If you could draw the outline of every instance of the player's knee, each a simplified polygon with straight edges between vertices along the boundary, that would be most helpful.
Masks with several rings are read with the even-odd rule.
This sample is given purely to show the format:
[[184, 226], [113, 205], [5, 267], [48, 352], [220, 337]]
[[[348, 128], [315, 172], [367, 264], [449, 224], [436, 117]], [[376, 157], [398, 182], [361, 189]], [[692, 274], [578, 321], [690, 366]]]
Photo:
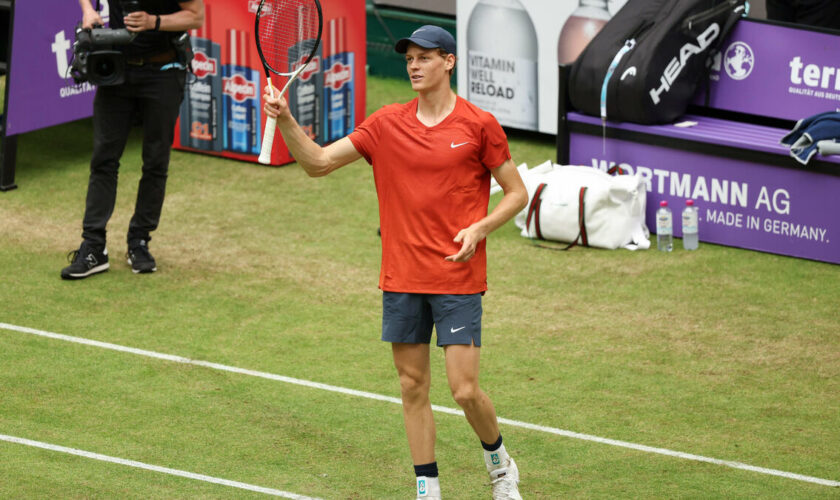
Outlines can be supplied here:
[[419, 373], [401, 372], [399, 376], [401, 391], [403, 398], [407, 397], [413, 399], [425, 397], [428, 397], [430, 386], [429, 378]]
[[462, 408], [471, 408], [475, 406], [479, 400], [480, 394], [479, 388], [475, 385], [471, 384], [465, 384], [451, 388], [452, 395], [457, 404]]

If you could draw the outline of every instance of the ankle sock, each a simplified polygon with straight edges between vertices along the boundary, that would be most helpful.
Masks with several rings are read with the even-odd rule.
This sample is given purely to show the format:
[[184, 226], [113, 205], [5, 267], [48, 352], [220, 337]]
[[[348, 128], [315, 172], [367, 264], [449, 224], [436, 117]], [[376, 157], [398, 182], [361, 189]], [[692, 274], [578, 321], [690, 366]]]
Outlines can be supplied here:
[[500, 434], [497, 440], [492, 444], [488, 444], [482, 441], [481, 442], [483, 449], [491, 452], [497, 450], [502, 444], [502, 438], [501, 434]]
[[440, 486], [438, 477], [434, 477], [418, 476], [416, 479], [416, 483], [417, 497], [419, 498], [423, 497], [440, 498]]
[[437, 464], [435, 461], [427, 464], [414, 465], [416, 478], [417, 494], [418, 497], [427, 496], [436, 498], [440, 498], [440, 489]]
[[509, 457], [502, 442], [501, 434], [497, 441], [492, 444], [482, 443], [484, 450], [485, 465], [486, 465], [488, 472], [504, 467]]
[[436, 462], [426, 464], [418, 465], [414, 465], [415, 476], [419, 477], [423, 476], [426, 477], [438, 477], [438, 468]]

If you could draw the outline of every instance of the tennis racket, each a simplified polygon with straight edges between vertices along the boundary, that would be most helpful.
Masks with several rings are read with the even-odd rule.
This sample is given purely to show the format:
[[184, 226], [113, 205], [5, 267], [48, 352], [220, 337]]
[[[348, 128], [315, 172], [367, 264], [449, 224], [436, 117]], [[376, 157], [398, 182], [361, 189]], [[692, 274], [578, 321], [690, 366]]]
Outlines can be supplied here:
[[[314, 56], [321, 40], [323, 22], [321, 6], [318, 0], [261, 0], [256, 14], [255, 27], [257, 49], [263, 64], [268, 84], [273, 98], [274, 94], [271, 78], [272, 73], [288, 79], [279, 95], [284, 94], [295, 79], [302, 73]], [[276, 118], [270, 117], [266, 121], [259, 162], [263, 164], [270, 164], [276, 125]]]

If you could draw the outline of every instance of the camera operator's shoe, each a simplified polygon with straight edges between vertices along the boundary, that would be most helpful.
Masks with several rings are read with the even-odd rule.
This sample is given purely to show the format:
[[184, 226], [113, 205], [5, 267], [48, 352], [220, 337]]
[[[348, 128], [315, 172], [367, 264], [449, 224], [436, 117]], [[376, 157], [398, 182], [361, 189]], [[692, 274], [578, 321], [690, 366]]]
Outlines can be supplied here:
[[82, 279], [95, 274], [107, 271], [109, 267], [108, 257], [106, 248], [99, 248], [85, 241], [83, 242], [78, 250], [71, 251], [68, 255], [68, 261], [72, 264], [61, 270], [61, 279]]
[[494, 470], [490, 472], [492, 488], [492, 498], [495, 500], [523, 500], [518, 490], [519, 474], [517, 466], [512, 458], [508, 458], [503, 467]]
[[127, 263], [131, 266], [134, 273], [151, 273], [157, 270], [155, 260], [148, 250], [147, 242], [144, 240], [132, 240], [128, 246], [128, 251], [126, 255]]

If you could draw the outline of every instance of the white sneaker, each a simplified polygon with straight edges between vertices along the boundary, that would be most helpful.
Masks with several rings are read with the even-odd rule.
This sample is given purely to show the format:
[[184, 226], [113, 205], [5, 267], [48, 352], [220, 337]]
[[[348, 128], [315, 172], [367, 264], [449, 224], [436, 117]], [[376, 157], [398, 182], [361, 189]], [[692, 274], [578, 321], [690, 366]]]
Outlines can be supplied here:
[[417, 492], [417, 500], [441, 500], [439, 480], [436, 476], [433, 478], [421, 476], [416, 478]]
[[518, 490], [519, 476], [518, 469], [513, 459], [509, 458], [504, 467], [498, 468], [490, 472], [492, 488], [492, 498], [495, 500], [523, 500]]

